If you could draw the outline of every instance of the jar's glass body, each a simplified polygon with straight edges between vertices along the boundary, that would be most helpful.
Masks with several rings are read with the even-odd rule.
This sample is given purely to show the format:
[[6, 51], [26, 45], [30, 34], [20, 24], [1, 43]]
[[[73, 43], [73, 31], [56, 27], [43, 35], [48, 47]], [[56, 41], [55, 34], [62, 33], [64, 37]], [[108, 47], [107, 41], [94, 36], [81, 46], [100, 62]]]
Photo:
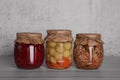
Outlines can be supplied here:
[[16, 42], [14, 48], [14, 56], [15, 62], [18, 68], [29, 69], [39, 68], [42, 64], [43, 63], [44, 55], [44, 45], [42, 44], [28, 44], [20, 43]]
[[92, 46], [86, 45], [75, 45], [74, 48], [74, 59], [77, 67], [83, 69], [98, 69], [101, 65], [103, 61], [103, 45], [97, 45], [90, 47]]
[[46, 44], [46, 61], [47, 65], [49, 68], [58, 69], [64, 69], [70, 67], [72, 63], [72, 42], [61, 42], [47, 41]]

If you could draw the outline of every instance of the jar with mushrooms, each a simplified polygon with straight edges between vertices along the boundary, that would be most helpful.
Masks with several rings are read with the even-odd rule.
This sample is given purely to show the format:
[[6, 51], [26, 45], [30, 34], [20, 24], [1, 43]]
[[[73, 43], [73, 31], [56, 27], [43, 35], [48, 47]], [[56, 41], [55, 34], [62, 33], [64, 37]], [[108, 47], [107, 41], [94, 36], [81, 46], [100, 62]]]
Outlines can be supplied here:
[[70, 66], [72, 63], [72, 41], [73, 39], [71, 35], [71, 31], [69, 30], [48, 30], [47, 32], [48, 34], [45, 39], [46, 41], [46, 61], [48, 68], [57, 69], [64, 69], [70, 67]]
[[78, 34], [76, 35], [76, 39], [74, 45], [74, 60], [77, 67], [83, 69], [97, 69], [101, 66], [103, 59], [103, 43], [101, 39], [101, 35], [99, 34], [89, 34], [85, 33], [87, 34]]

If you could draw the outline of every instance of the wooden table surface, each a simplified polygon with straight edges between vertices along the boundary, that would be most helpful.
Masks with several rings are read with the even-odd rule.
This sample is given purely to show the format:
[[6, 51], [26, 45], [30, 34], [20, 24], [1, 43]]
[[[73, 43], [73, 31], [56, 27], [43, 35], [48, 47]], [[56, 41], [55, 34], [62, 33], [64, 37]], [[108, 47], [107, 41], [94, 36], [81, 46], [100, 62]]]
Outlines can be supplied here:
[[120, 57], [108, 56], [110, 57], [104, 57], [104, 61], [103, 64], [100, 69], [96, 70], [87, 70], [77, 69], [74, 64], [73, 62], [73, 64], [70, 68], [62, 70], [58, 70], [48, 69], [44, 63], [40, 68], [31, 70], [18, 69], [15, 65], [14, 63], [13, 56], [0, 56], [0, 80], [120, 80]]

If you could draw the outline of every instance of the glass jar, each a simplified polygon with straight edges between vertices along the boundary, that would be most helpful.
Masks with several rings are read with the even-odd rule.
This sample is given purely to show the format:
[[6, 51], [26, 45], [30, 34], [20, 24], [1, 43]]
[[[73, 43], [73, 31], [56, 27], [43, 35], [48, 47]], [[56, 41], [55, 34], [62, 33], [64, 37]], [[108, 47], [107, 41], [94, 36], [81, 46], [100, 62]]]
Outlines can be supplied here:
[[103, 59], [103, 43], [101, 39], [101, 35], [99, 34], [89, 34], [85, 33], [87, 34], [78, 34], [76, 35], [76, 39], [74, 45], [74, 60], [77, 67], [83, 69], [97, 69], [101, 66]]
[[42, 64], [43, 63], [44, 55], [44, 49], [43, 40], [41, 39], [42, 37], [41, 33], [28, 33], [22, 32], [24, 33], [17, 33], [16, 36], [17, 34], [17, 39], [15, 40], [14, 53], [14, 57], [16, 65], [18, 68], [29, 69], [39, 68]]
[[46, 62], [48, 67], [54, 69], [64, 69], [70, 67], [72, 63], [72, 43], [73, 37], [72, 39], [71, 31], [69, 30], [48, 30], [47, 32], [48, 34], [45, 39], [46, 41]]

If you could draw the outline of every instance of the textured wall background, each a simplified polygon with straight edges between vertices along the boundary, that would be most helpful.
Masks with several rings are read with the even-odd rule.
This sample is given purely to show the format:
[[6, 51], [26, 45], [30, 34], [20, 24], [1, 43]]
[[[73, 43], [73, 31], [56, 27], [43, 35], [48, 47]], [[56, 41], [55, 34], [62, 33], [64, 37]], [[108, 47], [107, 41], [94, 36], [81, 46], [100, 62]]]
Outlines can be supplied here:
[[75, 38], [75, 34], [84, 32], [85, 33], [90, 33], [92, 32], [101, 33], [103, 37], [102, 38], [105, 43], [104, 48], [105, 55], [111, 55], [120, 56], [120, 31], [120, 0], [0, 0], [0, 55], [7, 54], [13, 54], [13, 50], [14, 42], [16, 36], [16, 32], [40, 32], [43, 34], [43, 38], [46, 34], [46, 30], [49, 29], [70, 29], [73, 31], [73, 35]]

